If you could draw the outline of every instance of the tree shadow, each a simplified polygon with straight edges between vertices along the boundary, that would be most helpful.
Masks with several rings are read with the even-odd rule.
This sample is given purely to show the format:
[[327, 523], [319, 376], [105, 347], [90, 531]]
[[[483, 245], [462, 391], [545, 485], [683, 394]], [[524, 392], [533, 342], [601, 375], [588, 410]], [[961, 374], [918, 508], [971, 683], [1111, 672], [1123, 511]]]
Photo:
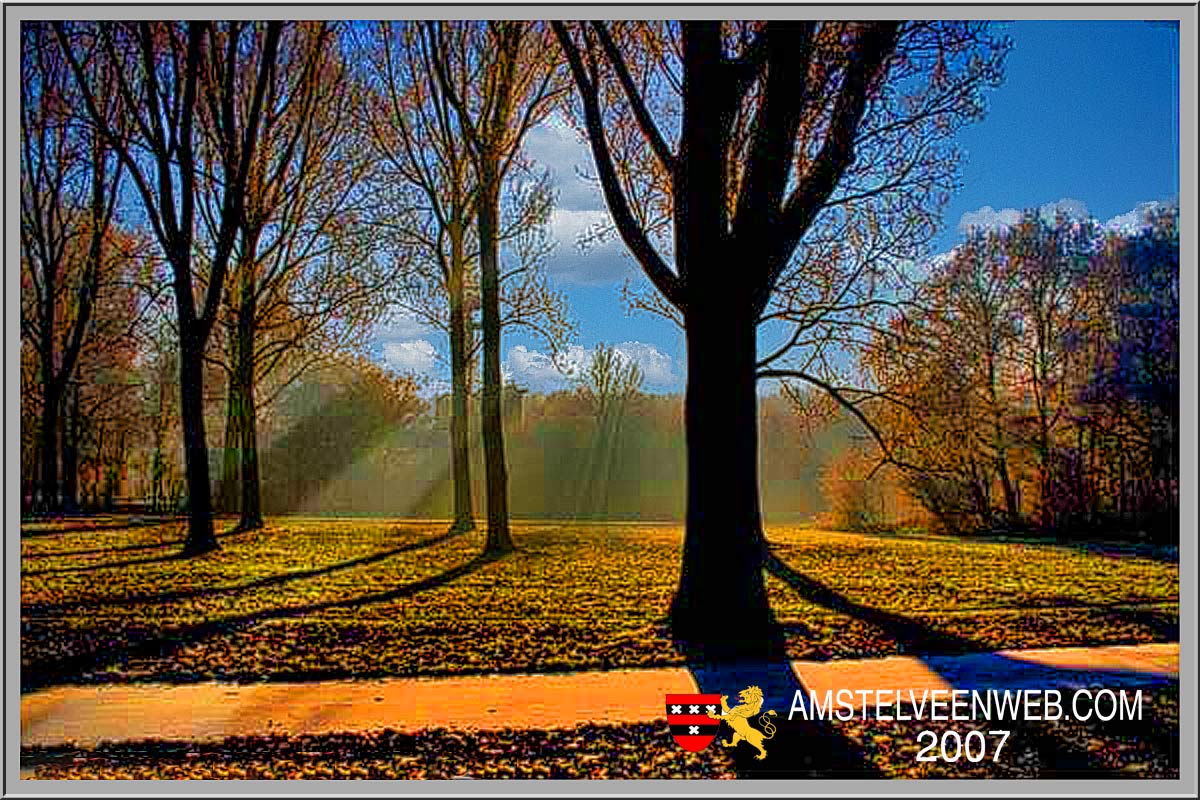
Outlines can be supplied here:
[[[30, 578], [45, 575], [66, 575], [73, 572], [95, 572], [99, 570], [114, 570], [122, 567], [139, 566], [145, 564], [168, 564], [172, 561], [186, 561], [194, 559], [198, 556], [183, 551], [176, 553], [165, 553], [147, 558], [129, 559], [122, 561], [103, 561], [97, 564], [86, 564], [78, 566], [58, 566], [40, 570], [22, 570], [21, 577]], [[259, 532], [255, 530], [241, 530], [235, 529], [216, 535], [218, 541], [225, 541], [237, 536], [248, 536]], [[140, 545], [128, 547], [128, 551], [139, 549], [159, 549], [176, 545], [184, 546], [187, 540], [179, 540], [156, 545]], [[91, 554], [81, 551], [71, 553], [55, 553], [52, 555], [78, 555]], [[112, 551], [100, 551], [101, 553], [120, 552], [120, 548], [113, 548]], [[48, 558], [50, 554], [39, 554], [37, 558]], [[209, 551], [206, 555], [218, 551]]]
[[180, 552], [150, 557], [133, 559], [115, 562], [107, 562], [77, 566], [49, 568], [22, 571], [22, 577], [33, 577], [56, 574], [64, 574], [90, 572], [106, 569], [124, 568], [148, 564], [165, 563], [190, 560], [195, 557]]
[[[175, 546], [183, 546], [186, 542], [186, 537], [161, 542], [135, 545], [126, 545], [115, 547], [78, 550], [47, 551], [23, 554], [22, 559], [71, 557], [154, 550]], [[108, 565], [87, 565], [83, 567], [62, 568], [56, 570], [28, 571], [22, 574], [29, 575], [50, 574], [54, 572], [63, 572], [84, 571]], [[234, 528], [215, 535], [221, 541], [250, 534], [257, 531]], [[114, 566], [126, 566], [128, 562], [118, 562]], [[140, 560], [132, 563], [145, 563]]]
[[164, 516], [157, 519], [131, 520], [119, 520], [105, 519], [105, 521], [81, 521], [44, 530], [24, 530], [26, 524], [46, 524], [46, 519], [36, 519], [22, 524], [21, 539], [49, 537], [64, 534], [83, 532], [98, 532], [117, 531], [130, 528], [153, 527], [169, 524], [173, 522], [186, 522], [186, 517]]
[[[1097, 667], [1057, 667], [1029, 662], [1008, 654], [979, 652], [981, 645], [969, 639], [884, 610], [863, 606], [791, 567], [772, 553], [768, 553], [765, 568], [790, 586], [806, 600], [863, 621], [884, 631], [895, 640], [903, 652], [915, 656], [954, 689], [982, 690], [1127, 688], [1136, 689], [1158, 686], [1178, 686], [1178, 678], [1172, 674]], [[1055, 735], [1051, 725], [1039, 720], [1016, 719], [1011, 722], [1014, 737], [1020, 734], [1033, 746], [1039, 757], [1039, 778], [1125, 778], [1129, 775], [1107, 764], [1074, 741]], [[1137, 737], [1152, 744], [1157, 752], [1178, 753], [1178, 731], [1149, 723], [1106, 723], [1107, 731], [1135, 730]], [[1148, 619], [1162, 625], [1165, 635], [1172, 632], [1167, 616], [1137, 610], [1123, 610], [1117, 613], [1130, 619]], [[1178, 621], [1173, 622], [1174, 639], [1178, 640]], [[892, 689], [897, 687], [881, 686], [864, 688]]]
[[497, 560], [497, 555], [479, 554], [469, 561], [435, 575], [388, 590], [345, 599], [274, 608], [197, 623], [175, 626], [149, 631], [129, 631], [124, 642], [105, 641], [99, 646], [82, 653], [21, 666], [22, 694], [59, 684], [76, 682], [88, 673], [99, 671], [115, 665], [126, 666], [130, 660], [168, 658], [180, 650], [215, 637], [231, 635], [265, 621], [294, 618], [334, 609], [350, 609], [402, 599], [441, 587], [476, 571]]
[[461, 531], [452, 530], [417, 542], [411, 542], [378, 552], [312, 569], [286, 572], [236, 584], [214, 587], [202, 587], [151, 594], [112, 598], [103, 600], [88, 600], [51, 604], [30, 604], [22, 607], [22, 613], [31, 617], [55, 615], [81, 609], [96, 610], [152, 603], [168, 603], [200, 597], [211, 597], [233, 594], [271, 587], [377, 563], [398, 555], [432, 547], [460, 535]]

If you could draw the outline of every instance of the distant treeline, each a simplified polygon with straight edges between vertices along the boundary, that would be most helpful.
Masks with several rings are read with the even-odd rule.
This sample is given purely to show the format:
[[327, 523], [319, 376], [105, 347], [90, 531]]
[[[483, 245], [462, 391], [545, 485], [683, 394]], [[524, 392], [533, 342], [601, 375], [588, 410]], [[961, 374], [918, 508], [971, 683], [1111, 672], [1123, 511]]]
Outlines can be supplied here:
[[[668, 521], [683, 519], [685, 496], [685, 461], [681, 395], [639, 395], [613, 427], [601, 427], [578, 392], [549, 393], [507, 397], [507, 445], [513, 515], [521, 517]], [[263, 503], [267, 513], [378, 514], [446, 518], [453, 508], [446, 418], [430, 409], [400, 425], [386, 425], [389, 415], [365, 392], [326, 386], [327, 402], [317, 400], [323, 388], [310, 384], [297, 388], [276, 424], [286, 431], [270, 437], [263, 452]], [[762, 479], [764, 508], [770, 519], [810, 518], [826, 509], [818, 477], [827, 460], [849, 441], [849, 425], [831, 426], [810, 444], [785, 398], [771, 397], [762, 399]], [[481, 499], [483, 474], [480, 448], [474, 447], [473, 479]], [[478, 445], [477, 417], [473, 417], [472, 437]]]

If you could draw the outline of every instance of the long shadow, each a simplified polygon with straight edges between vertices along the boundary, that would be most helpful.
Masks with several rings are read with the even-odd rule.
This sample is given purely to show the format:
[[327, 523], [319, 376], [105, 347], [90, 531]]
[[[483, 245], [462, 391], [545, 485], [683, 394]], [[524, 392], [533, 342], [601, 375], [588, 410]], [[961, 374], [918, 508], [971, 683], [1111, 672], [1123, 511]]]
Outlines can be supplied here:
[[[22, 577], [34, 577], [43, 575], [88, 572], [111, 568], [129, 567], [154, 563], [166, 563], [179, 560], [185, 560], [194, 557], [178, 552], [151, 557], [66, 567], [47, 568], [35, 570], [22, 570]], [[150, 545], [139, 545], [116, 548], [87, 551], [69, 551], [50, 553], [33, 554], [26, 557], [51, 557], [100, 554], [114, 552], [145, 550], [157, 550], [174, 545], [182, 546], [186, 540], [181, 539], [160, 544]], [[216, 538], [221, 541], [241, 537], [246, 537], [260, 532], [256, 530], [245, 530], [233, 529], [223, 533], [216, 534]]]
[[106, 562], [98, 564], [78, 566], [40, 569], [22, 571], [22, 577], [33, 577], [46, 575], [88, 572], [112, 568], [120, 568], [159, 563], [168, 563], [189, 558], [182, 553], [173, 553], [152, 557], [113, 562]]
[[255, 590], [369, 565], [403, 554], [434, 546], [460, 535], [460, 531], [449, 531], [421, 541], [412, 542], [382, 551], [313, 569], [288, 572], [230, 585], [214, 587], [199, 587], [191, 589], [107, 599], [102, 601], [90, 600], [51, 604], [31, 604], [22, 607], [22, 613], [31, 617], [49, 616], [83, 608], [96, 609], [154, 603], [167, 603], [199, 597], [221, 596]]
[[114, 665], [126, 665], [132, 659], [167, 658], [181, 649], [218, 636], [233, 634], [264, 621], [293, 618], [337, 608], [354, 608], [406, 598], [424, 591], [435, 589], [476, 571], [497, 559], [494, 555], [480, 554], [469, 561], [441, 573], [390, 590], [344, 599], [270, 609], [198, 623], [149, 631], [131, 632], [127, 641], [116, 644], [109, 642], [88, 652], [24, 666], [21, 673], [23, 694], [57, 684], [70, 683], [84, 675]]
[[[22, 559], [71, 557], [76, 556], [103, 555], [117, 553], [157, 550], [172, 546], [183, 545], [187, 537], [153, 543], [134, 545], [126, 545], [115, 547], [57, 551], [53, 550], [23, 554]], [[257, 531], [251, 530], [241, 530], [235, 528], [215, 535], [218, 540], [223, 540], [235, 537], [244, 536]]]
[[[62, 526], [47, 530], [41, 530], [29, 531], [22, 529], [20, 538], [24, 539], [55, 536], [67, 533], [86, 532], [98, 532], [117, 531], [130, 528], [155, 527], [177, 521], [185, 521], [186, 517], [166, 516], [154, 519], [121, 521], [117, 520], [106, 521], [102, 523], [90, 523], [82, 522]], [[40, 519], [26, 524], [41, 524]]]
[[[906, 653], [914, 655], [953, 688], [977, 691], [1056, 688], [1067, 689], [1162, 686], [1179, 684], [1177, 678], [1168, 674], [1097, 668], [1068, 668], [1040, 665], [996, 653], [979, 653], [980, 645], [968, 639], [884, 610], [863, 606], [792, 568], [773, 553], [768, 554], [765, 568], [785, 582], [807, 600], [866, 622], [891, 635]], [[1023, 736], [1038, 754], [1040, 778], [1070, 779], [1125, 778], [1129, 775], [1104, 764], [1086, 749], [1062, 737], [1054, 736], [1050, 726], [1040, 721], [1020, 719], [1011, 721], [1014, 737]], [[1136, 727], [1139, 739], [1150, 742], [1157, 752], [1178, 753], [1178, 731], [1151, 724]], [[1167, 624], [1166, 618], [1152, 612], [1132, 611], [1119, 613], [1131, 619], [1146, 617]], [[1108, 729], [1129, 728], [1118, 724]], [[1178, 622], [1173, 629], [1178, 640]], [[870, 688], [892, 689], [884, 686]]]

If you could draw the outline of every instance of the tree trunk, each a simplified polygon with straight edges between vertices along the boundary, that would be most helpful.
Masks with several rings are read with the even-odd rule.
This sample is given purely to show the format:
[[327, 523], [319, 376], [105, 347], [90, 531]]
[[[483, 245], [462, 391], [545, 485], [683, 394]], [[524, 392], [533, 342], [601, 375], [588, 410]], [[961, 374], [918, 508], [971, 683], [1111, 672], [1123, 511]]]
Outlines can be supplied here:
[[188, 534], [184, 548], [184, 555], [196, 555], [215, 550], [218, 546], [213, 527], [211, 490], [209, 479], [208, 451], [205, 430], [203, 399], [203, 345], [191, 329], [195, 322], [186, 325], [180, 336], [180, 408], [184, 438], [184, 450], [189, 519]]
[[39, 513], [48, 513], [58, 508], [59, 478], [58, 463], [59, 448], [58, 435], [58, 413], [61, 402], [59, 391], [48, 380], [43, 386], [43, 397], [40, 436], [40, 457], [41, 479], [35, 493], [35, 511]]
[[256, 379], [254, 358], [257, 306], [257, 292], [251, 275], [245, 274], [237, 328], [238, 347], [236, 372], [239, 391], [239, 427], [242, 438], [240, 444], [241, 466], [241, 515], [237, 528], [241, 530], [255, 530], [263, 527], [257, 448], [256, 405], [254, 396]]
[[451, 462], [454, 498], [452, 531], [469, 531], [475, 529], [471, 482], [468, 395], [468, 320], [465, 305], [465, 295], [463, 238], [461, 226], [455, 225], [450, 232], [451, 247], [450, 272], [448, 284], [450, 309], [450, 349], [452, 388], [452, 402], [450, 422]]
[[230, 336], [227, 348], [228, 363], [225, 426], [221, 477], [218, 486], [216, 501], [216, 511], [228, 514], [235, 513], [238, 509], [238, 487], [241, 477], [241, 462], [239, 447], [243, 434], [240, 426], [241, 418], [238, 412], [240, 389], [237, 373], [238, 355], [237, 334]]
[[756, 323], [746, 312], [753, 304], [711, 292], [707, 299], [692, 291], [686, 318], [688, 361], [685, 414], [687, 458], [687, 512], [683, 558], [678, 588], [670, 612], [672, 635], [703, 662], [778, 655], [777, 632], [767, 598], [763, 574], [766, 549], [762, 531], [758, 479], [756, 392]]
[[508, 517], [507, 476], [505, 461], [502, 420], [501, 336], [499, 298], [498, 230], [500, 179], [495, 158], [489, 154], [481, 160], [478, 217], [478, 231], [481, 250], [480, 259], [480, 275], [483, 351], [483, 375], [481, 417], [485, 466], [488, 525], [485, 552], [493, 555], [513, 550]]
[[67, 513], [75, 513], [79, 512], [78, 491], [78, 481], [79, 461], [78, 456], [79, 434], [79, 388], [77, 383], [68, 388], [64, 397], [64, 420], [62, 428], [62, 490], [61, 509]]

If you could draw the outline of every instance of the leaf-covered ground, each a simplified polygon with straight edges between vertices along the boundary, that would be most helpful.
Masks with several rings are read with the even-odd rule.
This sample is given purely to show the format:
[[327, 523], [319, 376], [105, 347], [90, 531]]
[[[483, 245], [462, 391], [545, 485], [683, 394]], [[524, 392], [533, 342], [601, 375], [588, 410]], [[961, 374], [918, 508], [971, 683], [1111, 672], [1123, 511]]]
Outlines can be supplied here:
[[[123, 525], [119, 522], [28, 526], [22, 530], [22, 671], [25, 688], [64, 682], [233, 679], [247, 680], [522, 671], [538, 672], [683, 663], [660, 625], [676, 581], [683, 531], [670, 525], [519, 523], [513, 528], [518, 551], [495, 561], [481, 558], [482, 534], [446, 537], [444, 523], [382, 520], [275, 518], [264, 531], [226, 536], [219, 551], [198, 559], [178, 559], [182, 523]], [[921, 652], [1178, 640], [1178, 567], [1174, 563], [1043, 546], [870, 536], [781, 527], [768, 530], [778, 561], [768, 579], [772, 604], [786, 628], [793, 657], [821, 659]]]

